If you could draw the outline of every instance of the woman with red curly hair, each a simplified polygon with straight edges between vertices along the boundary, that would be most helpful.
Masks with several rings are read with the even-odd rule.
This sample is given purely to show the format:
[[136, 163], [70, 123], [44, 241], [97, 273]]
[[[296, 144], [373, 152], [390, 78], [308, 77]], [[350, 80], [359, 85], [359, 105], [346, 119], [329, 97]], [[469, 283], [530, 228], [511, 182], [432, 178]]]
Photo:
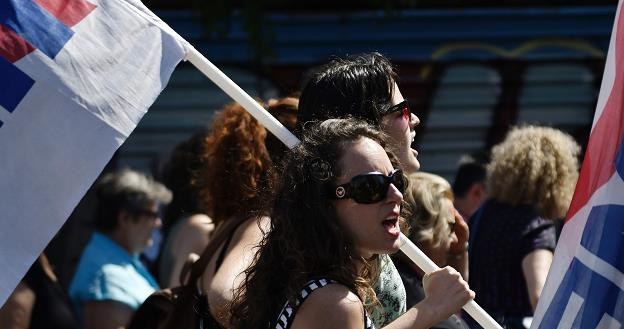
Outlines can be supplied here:
[[[215, 233], [227, 221], [238, 220], [242, 222], [209, 262], [200, 282], [206, 296], [210, 313], [217, 322], [213, 326], [228, 324], [227, 306], [233, 297], [233, 291], [245, 277], [241, 275], [252, 261], [255, 246], [260, 242], [269, 226], [269, 219], [266, 215], [258, 212], [262, 207], [266, 192], [270, 190], [278, 175], [272, 166], [280, 161], [287, 148], [269, 132], [239, 104], [230, 104], [216, 115], [212, 125], [211, 132], [205, 139], [203, 165], [196, 174], [200, 200], [200, 207], [212, 218], [215, 225]], [[268, 111], [288, 128], [292, 130], [295, 124], [298, 102], [297, 98], [286, 98], [269, 102]]]

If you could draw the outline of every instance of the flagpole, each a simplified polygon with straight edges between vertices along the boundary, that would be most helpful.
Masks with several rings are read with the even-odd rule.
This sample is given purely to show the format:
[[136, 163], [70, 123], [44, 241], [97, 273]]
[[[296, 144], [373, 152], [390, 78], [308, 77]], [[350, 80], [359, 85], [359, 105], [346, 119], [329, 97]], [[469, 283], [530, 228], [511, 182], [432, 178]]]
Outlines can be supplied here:
[[[440, 268], [408, 238], [402, 234], [400, 236], [401, 246], [401, 250], [422, 270], [426, 273], [430, 273]], [[484, 328], [488, 329], [493, 328], [502, 329], [500, 325], [484, 310], [473, 300], [470, 301], [462, 307], [468, 314]]]
[[276, 119], [272, 116], [255, 100], [244, 91], [226, 75], [193, 47], [189, 45], [189, 52], [186, 59], [209, 78], [213, 82], [227, 94], [244, 108], [266, 128], [288, 147], [292, 149], [299, 143], [298, 139]]
[[[244, 108], [255, 118], [288, 147], [292, 149], [300, 142], [295, 136], [276, 119], [272, 116], [264, 109], [251, 97], [218, 68], [213, 64], [192, 46], [188, 44], [188, 53], [186, 59], [227, 94]], [[427, 274], [440, 268], [431, 260], [413, 243], [404, 235], [401, 233], [400, 238], [402, 243], [401, 250], [417, 265]], [[503, 328], [472, 299], [462, 308], [469, 314], [485, 329], [501, 329]]]

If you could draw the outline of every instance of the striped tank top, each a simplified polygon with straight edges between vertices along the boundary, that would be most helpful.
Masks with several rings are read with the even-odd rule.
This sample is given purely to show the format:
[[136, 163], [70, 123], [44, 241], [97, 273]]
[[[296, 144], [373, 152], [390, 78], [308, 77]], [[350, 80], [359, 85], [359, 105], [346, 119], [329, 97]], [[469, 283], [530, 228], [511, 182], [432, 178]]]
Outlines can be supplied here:
[[[338, 283], [337, 281], [326, 279], [315, 279], [309, 281], [305, 284], [298, 297], [294, 306], [287, 301], [283, 307], [277, 318], [274, 326], [270, 326], [271, 328], [280, 329], [289, 329], [291, 326], [297, 311], [300, 306], [314, 290], [321, 288], [329, 284]], [[375, 329], [374, 325], [366, 311], [364, 311], [364, 329]]]

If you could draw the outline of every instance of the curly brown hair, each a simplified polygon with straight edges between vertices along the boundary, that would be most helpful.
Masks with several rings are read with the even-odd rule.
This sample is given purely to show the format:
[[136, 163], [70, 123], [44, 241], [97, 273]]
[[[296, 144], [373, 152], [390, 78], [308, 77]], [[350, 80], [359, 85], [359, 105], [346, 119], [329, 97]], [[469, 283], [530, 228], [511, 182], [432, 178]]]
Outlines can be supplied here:
[[293, 303], [305, 283], [312, 278], [322, 277], [336, 280], [358, 294], [368, 310], [378, 304], [373, 287], [379, 271], [377, 259], [364, 260], [364, 270], [358, 271], [353, 242], [347, 231], [340, 225], [333, 202], [327, 197], [328, 190], [336, 185], [336, 178], [342, 174], [339, 162], [349, 142], [356, 141], [362, 138], [370, 138], [385, 147], [385, 135], [366, 123], [352, 119], [331, 119], [307, 128], [301, 143], [288, 154], [274, 198], [271, 211], [271, 228], [260, 244], [255, 260], [245, 273], [245, 280], [236, 292], [234, 300], [230, 308], [233, 328], [265, 328], [271, 323], [286, 300]]
[[516, 127], [511, 130], [504, 141], [493, 148], [491, 161], [487, 168], [487, 178], [489, 193], [493, 198], [512, 205], [527, 204], [534, 205], [539, 215], [551, 219], [558, 219], [564, 217], [571, 201], [578, 175], [578, 155], [581, 149], [571, 136], [556, 128], [530, 126]]
[[[210, 215], [216, 225], [235, 215], [254, 215], [262, 206], [265, 193], [271, 190], [276, 177], [273, 158], [279, 160], [287, 149], [280, 143], [273, 142], [265, 144], [271, 134], [252, 116], [240, 104], [234, 103], [226, 106], [215, 115], [210, 134], [204, 140], [204, 153], [202, 157], [202, 165], [195, 173], [195, 184], [199, 191], [199, 206], [202, 211]], [[294, 129], [296, 119], [297, 99], [293, 98], [285, 98], [273, 103], [269, 108], [268, 112], [275, 116], [289, 129]]]

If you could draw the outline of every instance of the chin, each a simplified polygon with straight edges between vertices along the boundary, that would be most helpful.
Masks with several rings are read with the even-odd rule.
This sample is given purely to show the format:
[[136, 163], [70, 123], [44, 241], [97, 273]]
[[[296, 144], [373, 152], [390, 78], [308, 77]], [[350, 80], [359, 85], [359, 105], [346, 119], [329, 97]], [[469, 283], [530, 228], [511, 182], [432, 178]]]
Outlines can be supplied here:
[[393, 244], [383, 247], [385, 248], [381, 248], [375, 253], [378, 254], [386, 254], [390, 255], [395, 253], [399, 251], [400, 250], [400, 246], [399, 239], [397, 239]]
[[390, 254], [393, 254], [399, 251], [400, 249], [400, 244], [398, 238], [395, 244], [394, 243], [391, 249], [386, 253]]

